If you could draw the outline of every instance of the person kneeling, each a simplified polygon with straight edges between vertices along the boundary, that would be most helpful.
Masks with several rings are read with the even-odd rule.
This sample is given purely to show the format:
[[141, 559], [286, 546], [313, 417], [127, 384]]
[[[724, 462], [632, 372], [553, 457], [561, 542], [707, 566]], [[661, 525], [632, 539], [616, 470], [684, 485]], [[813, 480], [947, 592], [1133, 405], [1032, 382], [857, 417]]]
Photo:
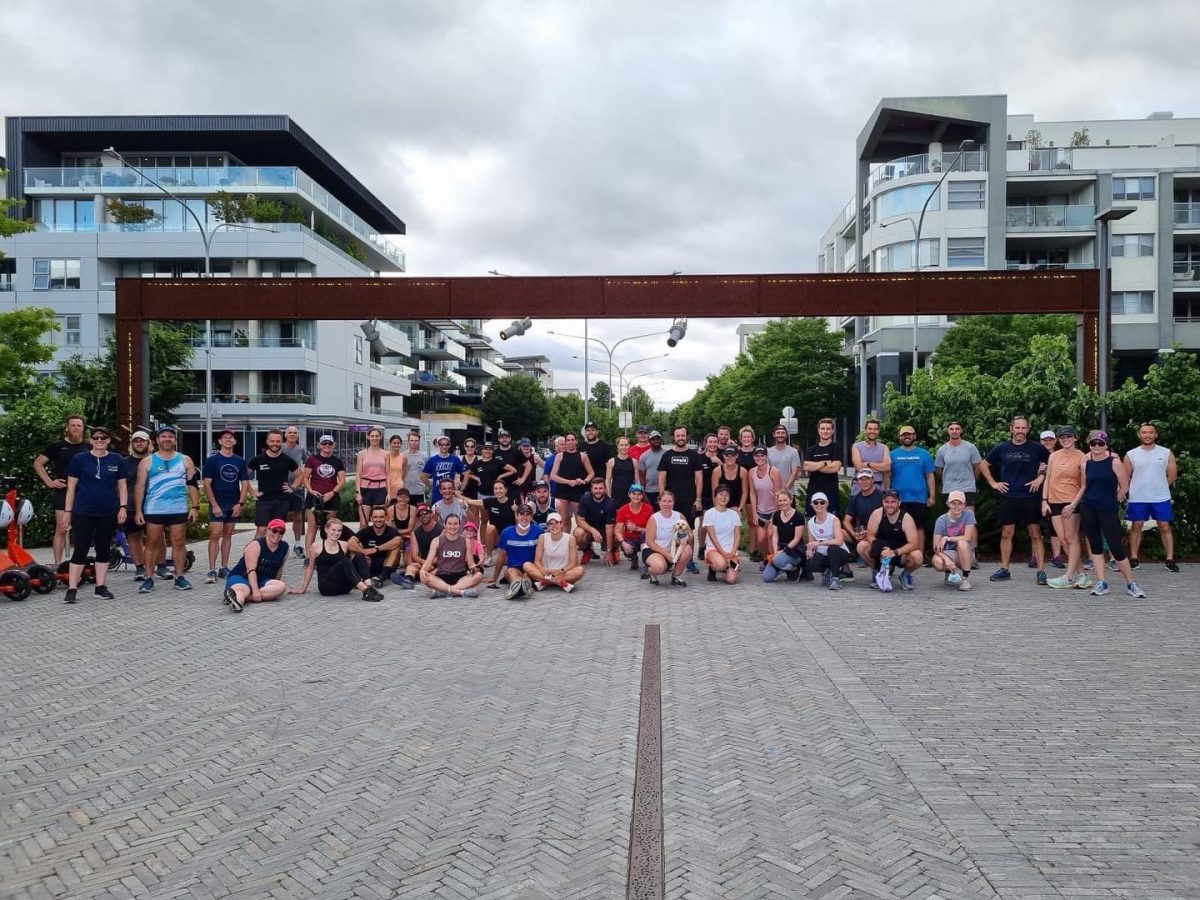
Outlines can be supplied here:
[[223, 600], [236, 613], [240, 613], [247, 602], [278, 601], [288, 589], [282, 578], [282, 572], [289, 555], [289, 544], [282, 540], [287, 528], [285, 520], [277, 518], [268, 522], [266, 535], [249, 542], [242, 557], [229, 574], [224, 591]]
[[708, 581], [717, 581], [720, 575], [727, 584], [735, 584], [739, 576], [739, 552], [741, 532], [741, 519], [738, 512], [727, 508], [731, 493], [728, 485], [718, 484], [713, 493], [714, 506], [705, 512], [702, 522], [707, 542], [705, 558], [709, 568]]
[[453, 596], [473, 598], [479, 596], [474, 587], [481, 583], [483, 576], [479, 562], [475, 557], [471, 547], [461, 529], [461, 520], [457, 514], [452, 513], [444, 520], [442, 533], [433, 539], [429, 554], [420, 570], [420, 581], [431, 590], [431, 599]]
[[578, 562], [578, 550], [575, 540], [564, 532], [562, 515], [554, 511], [547, 518], [547, 531], [538, 538], [534, 561], [525, 563], [523, 568], [536, 590], [542, 590], [551, 583], [556, 584], [569, 594], [584, 575], [584, 569]]
[[372, 584], [370, 564], [366, 556], [360, 553], [351, 554], [346, 541], [341, 540], [345, 524], [338, 518], [329, 518], [324, 524], [325, 537], [314, 542], [311, 546], [302, 586], [298, 589], [289, 589], [288, 594], [303, 594], [307, 591], [315, 570], [319, 594], [323, 596], [343, 596], [356, 589], [362, 592], [361, 600], [379, 603], [384, 595]]
[[971, 591], [970, 573], [972, 569], [977, 528], [974, 512], [965, 508], [965, 493], [957, 490], [949, 492], [948, 499], [949, 512], [939, 517], [934, 526], [932, 565], [937, 571], [946, 573], [946, 582], [957, 587], [961, 591]]

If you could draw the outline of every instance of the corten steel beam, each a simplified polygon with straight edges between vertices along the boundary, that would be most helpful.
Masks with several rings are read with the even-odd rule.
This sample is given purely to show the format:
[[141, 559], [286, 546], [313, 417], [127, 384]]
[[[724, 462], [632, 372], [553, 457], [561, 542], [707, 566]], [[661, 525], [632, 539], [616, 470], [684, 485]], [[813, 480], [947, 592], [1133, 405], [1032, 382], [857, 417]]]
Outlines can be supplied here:
[[[1042, 272], [915, 272], [876, 274], [827, 274], [403, 278], [285, 279], [117, 279], [116, 301], [118, 338], [119, 424], [128, 427], [148, 420], [145, 340], [132, 340], [136, 325], [154, 320], [255, 319], [372, 319], [574, 317], [586, 309], [589, 318], [812, 316], [1044, 313], [1096, 314], [1098, 307], [1099, 274], [1097, 269]], [[1094, 339], [1094, 330], [1085, 328], [1085, 342]], [[1085, 358], [1095, 357], [1085, 344]]]

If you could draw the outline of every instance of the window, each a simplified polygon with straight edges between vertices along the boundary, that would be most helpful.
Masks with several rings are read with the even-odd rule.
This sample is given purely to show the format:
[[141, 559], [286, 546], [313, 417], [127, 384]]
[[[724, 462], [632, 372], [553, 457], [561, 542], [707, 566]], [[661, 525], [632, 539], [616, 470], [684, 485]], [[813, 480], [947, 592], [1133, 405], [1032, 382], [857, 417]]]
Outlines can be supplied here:
[[354, 383], [353, 388], [353, 409], [356, 411], [363, 411], [363, 395], [364, 397], [363, 386], [361, 383]]
[[1111, 256], [1116, 257], [1148, 257], [1154, 255], [1154, 234], [1123, 234], [1112, 236]]
[[0, 291], [11, 291], [15, 290], [16, 273], [15, 260], [11, 258], [0, 258]]
[[95, 230], [94, 213], [94, 200], [69, 200], [38, 199], [36, 205], [36, 216], [38, 224], [43, 230], [59, 232], [91, 232]]
[[981, 180], [963, 181], [955, 181], [947, 182], [948, 196], [948, 209], [985, 209], [985, 182]]
[[[872, 269], [877, 272], [902, 271], [914, 269], [912, 257], [913, 243], [911, 240], [894, 243], [875, 250]], [[920, 267], [936, 266], [940, 264], [940, 238], [921, 240]]]
[[355, 360], [356, 364], [362, 364], [364, 355], [364, 337], [361, 335], [355, 335]]
[[1114, 200], [1151, 200], [1155, 198], [1155, 177], [1126, 177], [1112, 179], [1112, 195]]
[[62, 347], [78, 348], [81, 344], [81, 315], [58, 315], [59, 331], [57, 337], [57, 343]]
[[[880, 220], [919, 211], [934, 189], [934, 185], [926, 184], [919, 184], [895, 188], [880, 194], [876, 199], [876, 219]], [[934, 194], [927, 209], [936, 210], [940, 209], [938, 196]]]
[[1112, 295], [1112, 312], [1114, 316], [1153, 315], [1155, 311], [1154, 306], [1154, 291], [1114, 291]]
[[34, 290], [80, 290], [80, 259], [33, 259], [34, 281]]
[[973, 237], [971, 238], [949, 238], [947, 249], [947, 266], [952, 267], [984, 267], [986, 263], [985, 255], [986, 249], [986, 239], [982, 237]]

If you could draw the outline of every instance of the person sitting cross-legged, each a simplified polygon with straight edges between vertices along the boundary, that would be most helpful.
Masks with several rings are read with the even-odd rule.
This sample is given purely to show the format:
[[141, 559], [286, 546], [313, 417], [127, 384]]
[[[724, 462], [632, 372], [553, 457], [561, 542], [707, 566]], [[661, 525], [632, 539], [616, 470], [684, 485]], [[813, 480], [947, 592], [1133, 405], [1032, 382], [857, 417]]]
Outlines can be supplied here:
[[540, 591], [551, 584], [557, 585], [565, 592], [570, 593], [584, 574], [584, 569], [578, 562], [578, 549], [574, 538], [564, 532], [562, 515], [553, 511], [547, 517], [547, 531], [539, 537], [533, 561], [524, 564], [523, 569], [535, 589]]
[[433, 539], [429, 554], [420, 570], [420, 581], [430, 589], [430, 599], [455, 596], [469, 598], [478, 597], [475, 587], [483, 580], [481, 568], [461, 528], [462, 522], [457, 514], [451, 514], [444, 519], [442, 533]]

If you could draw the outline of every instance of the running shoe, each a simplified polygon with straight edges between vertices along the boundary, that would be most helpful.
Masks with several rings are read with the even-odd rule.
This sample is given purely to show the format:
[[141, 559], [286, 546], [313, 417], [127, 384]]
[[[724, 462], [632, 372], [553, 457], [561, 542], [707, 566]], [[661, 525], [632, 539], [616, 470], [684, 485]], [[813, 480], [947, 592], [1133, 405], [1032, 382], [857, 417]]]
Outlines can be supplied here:
[[971, 581], [967, 578], [963, 578], [961, 582], [958, 587], [958, 591], [968, 591], [972, 590], [972, 585]]
[[959, 570], [955, 569], [949, 573], [946, 580], [948, 584], [956, 586], [962, 583], [963, 577]]
[[233, 613], [241, 613], [244, 607], [244, 603], [233, 589], [229, 588], [226, 592], [226, 597]]
[[1083, 565], [1084, 570], [1089, 571], [1094, 571], [1094, 564], [1090, 557], [1084, 560]]
[[801, 569], [797, 568], [793, 568], [786, 571], [785, 574], [786, 580], [794, 583], [799, 582], [803, 573]]
[[137, 565], [135, 568], [134, 580], [140, 582], [145, 579], [145, 565]]
[[715, 570], [711, 566], [708, 569], [707, 579], [706, 580], [710, 582], [717, 582], [717, 575]]
[[1136, 599], [1143, 599], [1147, 596], [1145, 593], [1136, 582], [1129, 582], [1126, 586], [1126, 591], [1129, 596]]
[[369, 587], [363, 591], [361, 599], [368, 602], [380, 602], [383, 598], [382, 593], [373, 587]]
[[491, 582], [486, 585], [486, 589], [500, 589], [500, 582]]
[[1039, 570], [1036, 575], [1036, 583], [1040, 586], [1046, 586], [1048, 582], [1047, 575], [1044, 570]]
[[899, 579], [901, 589], [904, 591], [912, 591], [915, 587], [915, 581], [913, 575], [908, 572], [902, 572]]
[[1096, 583], [1094, 578], [1085, 573], [1079, 575], [1075, 582], [1074, 587], [1077, 589], [1088, 590]]
[[686, 567], [686, 571], [691, 574], [699, 575], [699, 569], [694, 559], [688, 562]]
[[217, 577], [217, 573], [215, 569], [211, 569], [206, 573], [205, 580], [204, 584], [214, 584]]
[[67, 589], [64, 596], [64, 603], [71, 604], [75, 604], [77, 601], [77, 589]]
[[992, 581], [1001, 581], [1010, 579], [1011, 575], [1008, 569], [1001, 567], [996, 570], [989, 578]]
[[574, 589], [576, 585], [566, 581], [560, 582], [560, 586], [565, 593], [571, 593]]
[[827, 569], [822, 572], [822, 585], [828, 588], [832, 577], [830, 570]]
[[1066, 569], [1066, 562], [1061, 554], [1056, 556], [1055, 556], [1050, 560], [1050, 564], [1053, 568], [1060, 569]]
[[300, 560], [305, 559], [305, 555], [304, 550], [301, 544], [297, 543], [293, 548], [293, 553], [296, 558]]
[[891, 592], [893, 589], [888, 568], [880, 568], [875, 575], [875, 582], [881, 592]]
[[1110, 559], [1107, 564], [1108, 570], [1115, 572], [1119, 571], [1119, 565], [1115, 559]]
[[220, 580], [228, 577], [230, 573], [229, 567], [225, 566], [221, 566], [217, 572], [217, 576]]
[[542, 580], [532, 581], [533, 590], [540, 592], [542, 591], [547, 587], [548, 582]]
[[1165, 565], [1168, 570], [1174, 573], [1180, 572], [1180, 568], [1177, 562], [1173, 559], [1165, 559]]
[[657, 577], [647, 572], [644, 577], [646, 577], [651, 585], [658, 586], [659, 582]]
[[151, 593], [154, 589], [154, 578], [144, 578], [141, 583], [138, 589], [139, 594]]
[[1048, 580], [1046, 586], [1055, 589], [1070, 589], [1075, 587], [1076, 583], [1076, 579], [1066, 575], [1062, 575]]
[[841, 580], [853, 580], [855, 576], [853, 570], [847, 567], [840, 571], [837, 577]]
[[478, 592], [473, 588], [467, 588], [463, 590], [461, 597], [468, 599], [474, 599], [479, 597]]
[[189, 591], [192, 590], [192, 586], [185, 576], [181, 575], [175, 578], [173, 587], [177, 590]]
[[524, 582], [521, 578], [510, 583], [505, 591], [504, 596], [504, 600], [514, 600], [524, 595]]
[[156, 567], [155, 576], [161, 579], [169, 579], [173, 578], [173, 573], [165, 565], [161, 564]]
[[450, 596], [445, 592], [438, 590], [431, 590], [430, 595], [429, 594], [430, 599], [442, 599]]
[[1027, 567], [1036, 569], [1038, 567], [1036, 557], [1032, 556], [1028, 560]]
[[106, 585], [96, 585], [94, 589], [94, 596], [99, 599], [105, 599], [107, 600], [114, 599], [112, 592], [108, 589]]
[[585, 566], [591, 563], [593, 556], [593, 552], [590, 546], [583, 550], [581, 555], [580, 564]]
[[376, 589], [381, 588], [385, 583], [385, 579], [381, 576], [376, 576], [371, 579], [372, 586]]
[[232, 587], [226, 587], [223, 592], [223, 605], [231, 605], [236, 599], [236, 593]]
[[836, 591], [840, 591], [841, 587], [841, 583], [840, 578], [836, 577], [831, 577], [828, 586], [829, 590]]
[[686, 582], [677, 576], [673, 575], [671, 577], [671, 585], [675, 586], [684, 587], [686, 586]]
[[1109, 594], [1109, 586], [1107, 580], [1101, 580], [1096, 582], [1094, 586], [1090, 591], [1090, 595], [1095, 596], [1101, 596]]
[[630, 570], [634, 571], [638, 570], [639, 566], [636, 556], [630, 558]]
[[640, 577], [643, 581], [648, 579], [652, 581], [652, 583], [657, 583], [650, 574], [648, 569], [642, 569]]
[[1130, 557], [1129, 562], [1131, 569], [1137, 569], [1140, 565], [1140, 561], [1136, 558]]

